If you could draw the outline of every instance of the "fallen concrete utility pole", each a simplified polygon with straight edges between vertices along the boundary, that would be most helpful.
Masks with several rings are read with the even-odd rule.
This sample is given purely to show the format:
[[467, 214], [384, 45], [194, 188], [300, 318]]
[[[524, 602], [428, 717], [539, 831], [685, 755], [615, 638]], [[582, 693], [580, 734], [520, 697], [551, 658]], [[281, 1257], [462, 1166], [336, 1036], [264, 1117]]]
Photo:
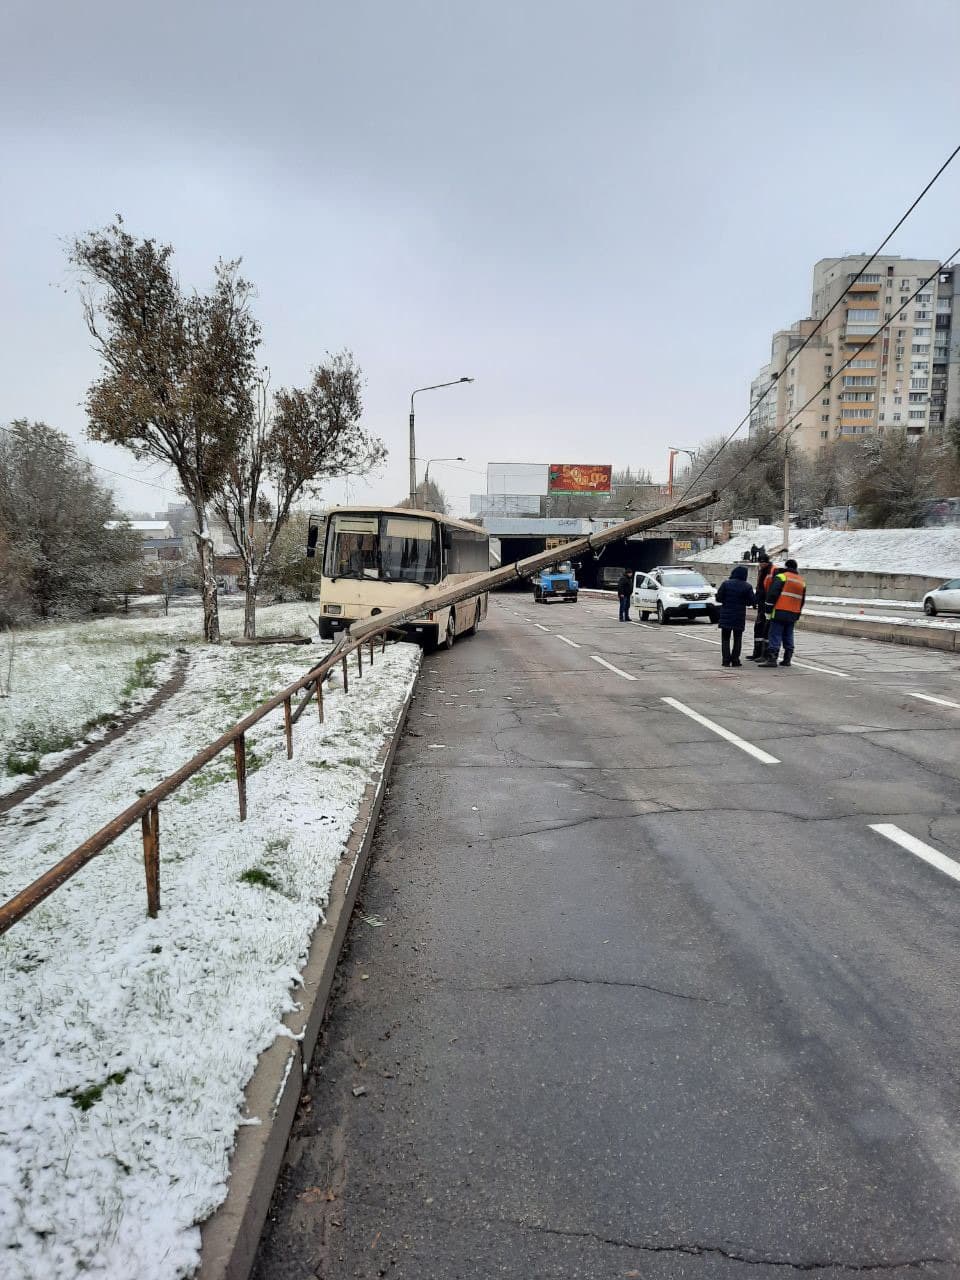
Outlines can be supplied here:
[[671, 505], [563, 544], [559, 547], [535, 554], [516, 562], [460, 582], [456, 587], [445, 591], [429, 591], [415, 605], [353, 624], [347, 633], [352, 640], [358, 640], [389, 627], [400, 627], [429, 613], [443, 609], [533, 574], [561, 559], [571, 559], [626, 539], [636, 533], [660, 526], [671, 520], [715, 503], [719, 494], [714, 490]]

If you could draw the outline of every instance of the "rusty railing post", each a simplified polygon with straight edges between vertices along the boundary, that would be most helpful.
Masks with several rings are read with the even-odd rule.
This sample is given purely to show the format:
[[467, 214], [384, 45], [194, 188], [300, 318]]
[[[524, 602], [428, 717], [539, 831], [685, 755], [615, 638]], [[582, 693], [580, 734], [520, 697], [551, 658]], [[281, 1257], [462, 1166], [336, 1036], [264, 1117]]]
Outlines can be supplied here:
[[348, 693], [349, 686], [348, 677], [347, 659], [345, 655], [342, 660], [343, 678], [344, 694]]
[[323, 680], [323, 676], [317, 678], [316, 689], [319, 720], [322, 724], [324, 720], [323, 688], [322, 690]]
[[383, 631], [381, 639], [381, 652], [385, 653], [387, 641], [387, 635], [386, 631]]
[[141, 817], [148, 913], [151, 918], [157, 918], [160, 907], [159, 827], [159, 806], [154, 806]]
[[369, 652], [370, 664], [372, 668], [374, 660], [374, 641], [372, 638], [369, 642]]
[[288, 696], [284, 701], [284, 719], [287, 754], [287, 758], [292, 760], [293, 754], [292, 719], [291, 700]]
[[357, 652], [358, 668], [358, 675], [362, 676], [363, 672], [362, 657], [362, 641], [357, 647], [356, 654]]
[[234, 740], [234, 750], [239, 804], [240, 820], [244, 821], [247, 815], [246, 774], [245, 735], [241, 733]]

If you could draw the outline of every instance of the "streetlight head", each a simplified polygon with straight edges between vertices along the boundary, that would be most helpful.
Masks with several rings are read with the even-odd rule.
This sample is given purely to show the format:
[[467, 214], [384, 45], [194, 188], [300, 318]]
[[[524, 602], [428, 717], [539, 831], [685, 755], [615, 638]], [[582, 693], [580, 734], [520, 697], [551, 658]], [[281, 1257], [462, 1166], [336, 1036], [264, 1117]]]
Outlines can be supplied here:
[[462, 456], [457, 456], [455, 460], [458, 461], [462, 461], [460, 462], [466, 461], [466, 458]]
[[462, 383], [466, 382], [467, 383], [472, 383], [475, 378], [463, 376], [458, 380]]

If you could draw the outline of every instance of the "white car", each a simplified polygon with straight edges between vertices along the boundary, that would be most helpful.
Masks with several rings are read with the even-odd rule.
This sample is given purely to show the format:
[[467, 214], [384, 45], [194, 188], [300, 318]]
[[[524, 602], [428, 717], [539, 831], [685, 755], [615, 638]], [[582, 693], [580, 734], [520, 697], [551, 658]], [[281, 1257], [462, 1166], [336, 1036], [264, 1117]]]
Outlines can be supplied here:
[[953, 612], [960, 613], [960, 577], [946, 582], [939, 587], [927, 593], [923, 599], [923, 606], [925, 614], [932, 617], [941, 612]]
[[703, 617], [715, 625], [720, 614], [714, 587], [699, 573], [689, 568], [667, 566], [657, 568], [647, 573], [635, 573], [631, 603], [640, 613], [641, 620], [646, 620], [651, 613], [656, 613], [659, 622], [664, 625], [676, 617], [694, 620]]

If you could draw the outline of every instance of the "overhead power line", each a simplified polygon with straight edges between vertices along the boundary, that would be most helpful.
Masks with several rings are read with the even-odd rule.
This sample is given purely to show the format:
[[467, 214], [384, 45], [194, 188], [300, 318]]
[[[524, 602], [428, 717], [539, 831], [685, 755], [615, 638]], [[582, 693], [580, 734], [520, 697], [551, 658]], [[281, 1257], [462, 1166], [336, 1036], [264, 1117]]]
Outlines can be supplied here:
[[803, 351], [833, 313], [842, 303], [850, 287], [860, 279], [876, 259], [960, 152], [960, 144], [958, 144], [915, 198], [877, 248], [859, 270], [854, 278], [793, 353], [777, 376], [750, 407], [745, 414], [698, 474], [690, 483], [681, 496], [681, 501], [701, 479], [709, 468], [737, 435], [757, 407], [762, 404], [779, 380], [795, 362]]
[[836, 371], [826, 378], [816, 391], [800, 406], [796, 409], [784, 425], [767, 438], [745, 461], [743, 465], [726, 480], [720, 490], [725, 490], [782, 435], [789, 429], [803, 411], [809, 407], [851, 364], [863, 347], [876, 340], [901, 315], [905, 306], [909, 306], [915, 299], [939, 274], [942, 270], [950, 266], [960, 253], [959, 245], [945, 261], [938, 265], [937, 269], [920, 284], [909, 297], [906, 304], [901, 304], [897, 311], [881, 324]]
[[[110, 469], [94, 462], [88, 458], [84, 457], [80, 459], [92, 468], [110, 475], [138, 484], [153, 488], [168, 494], [177, 495], [181, 492], [177, 489], [144, 479]], [[10, 427], [0, 424], [0, 430], [9, 435], [14, 434]], [[40, 448], [47, 448], [47, 451], [52, 453], [56, 451], [40, 444]], [[75, 443], [71, 440], [71, 444]]]

